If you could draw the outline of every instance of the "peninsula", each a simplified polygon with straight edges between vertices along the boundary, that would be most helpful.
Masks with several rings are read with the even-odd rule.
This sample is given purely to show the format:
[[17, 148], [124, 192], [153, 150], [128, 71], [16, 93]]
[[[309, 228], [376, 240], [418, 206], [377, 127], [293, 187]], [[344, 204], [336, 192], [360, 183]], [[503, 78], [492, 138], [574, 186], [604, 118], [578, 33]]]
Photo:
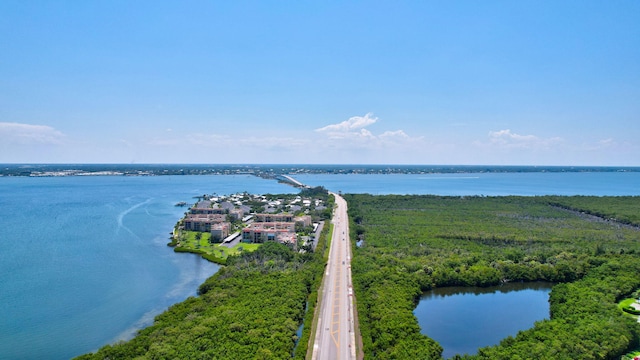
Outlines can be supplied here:
[[207, 194], [197, 197], [197, 201], [178, 222], [174, 228], [169, 245], [175, 247], [175, 252], [188, 252], [200, 254], [208, 260], [224, 265], [228, 256], [256, 250], [260, 245], [268, 241], [273, 241], [289, 246], [293, 251], [310, 252], [314, 250], [324, 221], [330, 218], [332, 209], [327, 207], [328, 199], [327, 191], [321, 187], [311, 188], [305, 187], [297, 194], [271, 194], [257, 195], [244, 192], [230, 195]]

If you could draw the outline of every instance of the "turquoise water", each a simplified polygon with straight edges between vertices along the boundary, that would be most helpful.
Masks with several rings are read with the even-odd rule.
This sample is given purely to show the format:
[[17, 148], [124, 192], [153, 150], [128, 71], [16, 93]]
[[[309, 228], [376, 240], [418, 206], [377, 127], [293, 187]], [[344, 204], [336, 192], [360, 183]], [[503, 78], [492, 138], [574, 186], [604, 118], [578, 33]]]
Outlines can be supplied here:
[[2, 250], [0, 254], [0, 306], [4, 310], [0, 322], [0, 359], [65, 359], [94, 350], [108, 343], [129, 338], [140, 328], [149, 325], [155, 316], [172, 304], [194, 295], [200, 283], [217, 271], [218, 266], [191, 254], [176, 254], [166, 245], [171, 230], [186, 209], [173, 206], [180, 201], [194, 202], [193, 196], [209, 193], [227, 194], [246, 191], [252, 193], [273, 193], [294, 192], [295, 188], [249, 176], [164, 176], [160, 177], [74, 177], [52, 178], [0, 178], [0, 222]]
[[[217, 266], [191, 254], [175, 254], [166, 245], [170, 231], [186, 209], [172, 206], [179, 201], [193, 202], [193, 196], [209, 193], [226, 194], [246, 191], [252, 193], [295, 193], [295, 188], [247, 175], [224, 176], [84, 177], [40, 178], [0, 178], [0, 290], [0, 302], [3, 312], [0, 322], [0, 359], [65, 359], [94, 350], [106, 344], [131, 337], [139, 329], [150, 324], [154, 316], [173, 304], [195, 294], [199, 283], [217, 271]], [[321, 185], [335, 191], [380, 194], [505, 195], [579, 194], [588, 195], [640, 195], [640, 172], [630, 173], [504, 173], [401, 175], [295, 175], [297, 179], [310, 185]]]

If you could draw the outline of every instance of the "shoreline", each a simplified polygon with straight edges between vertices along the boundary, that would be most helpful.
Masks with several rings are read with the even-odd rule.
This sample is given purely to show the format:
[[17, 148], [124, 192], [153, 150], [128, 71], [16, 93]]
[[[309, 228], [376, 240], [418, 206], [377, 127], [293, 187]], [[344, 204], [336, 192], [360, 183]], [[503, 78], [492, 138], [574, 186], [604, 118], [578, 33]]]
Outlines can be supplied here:
[[282, 175], [354, 174], [460, 174], [483, 173], [561, 173], [574, 172], [578, 173], [591, 172], [640, 172], [640, 166], [617, 166], [613, 165], [602, 166], [594, 165], [588, 166], [552, 165], [406, 165], [399, 164], [385, 165], [350, 164], [344, 165], [284, 164], [243, 164], [239, 165], [219, 164], [206, 165], [192, 164], [33, 164], [0, 164], [0, 177], [55, 177], [78, 176], [158, 176], [181, 175], [249, 175], [269, 179], [274, 179]]
[[226, 259], [220, 258], [213, 255], [208, 254], [202, 251], [194, 249], [190, 249], [179, 247], [174, 247], [174, 252], [177, 253], [189, 253], [197, 255], [199, 255], [204, 259], [213, 263], [224, 266], [226, 265]]

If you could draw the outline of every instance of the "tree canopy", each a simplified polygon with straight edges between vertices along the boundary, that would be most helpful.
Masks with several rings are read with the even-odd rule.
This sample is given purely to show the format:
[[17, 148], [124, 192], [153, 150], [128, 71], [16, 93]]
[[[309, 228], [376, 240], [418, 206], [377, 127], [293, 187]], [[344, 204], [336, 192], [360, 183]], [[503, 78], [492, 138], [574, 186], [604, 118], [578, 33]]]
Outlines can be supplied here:
[[621, 355], [628, 348], [637, 344], [639, 325], [617, 308], [615, 302], [640, 287], [640, 262], [636, 261], [640, 250], [640, 231], [632, 226], [624, 226], [615, 221], [584, 216], [587, 209], [593, 214], [610, 214], [614, 218], [629, 219], [625, 224], [637, 225], [635, 218], [640, 202], [638, 197], [612, 198], [580, 197], [467, 197], [346, 195], [352, 226], [352, 238], [364, 239], [364, 246], [355, 248], [352, 264], [354, 284], [366, 359], [437, 359], [441, 357], [441, 347], [433, 340], [423, 335], [412, 312], [422, 292], [435, 287], [454, 286], [487, 286], [509, 281], [529, 281], [544, 280], [557, 283], [550, 294], [551, 319], [539, 322], [533, 328], [506, 339], [500, 345], [482, 349], [470, 358], [488, 359], [567, 358], [608, 359]]

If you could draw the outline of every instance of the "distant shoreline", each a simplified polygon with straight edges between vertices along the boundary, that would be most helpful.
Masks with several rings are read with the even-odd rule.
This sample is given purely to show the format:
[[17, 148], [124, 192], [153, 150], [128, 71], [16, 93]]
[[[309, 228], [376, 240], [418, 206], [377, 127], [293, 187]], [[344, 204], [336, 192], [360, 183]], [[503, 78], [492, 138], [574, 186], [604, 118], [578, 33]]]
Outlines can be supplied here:
[[275, 178], [281, 175], [321, 174], [453, 174], [476, 173], [532, 173], [536, 172], [547, 173], [580, 172], [640, 172], [640, 166], [528, 166], [506, 165], [322, 165], [300, 164], [213, 164], [209, 165], [201, 164], [0, 164], [0, 177], [50, 177], [73, 176], [150, 176], [173, 175], [250, 175], [266, 178]]

